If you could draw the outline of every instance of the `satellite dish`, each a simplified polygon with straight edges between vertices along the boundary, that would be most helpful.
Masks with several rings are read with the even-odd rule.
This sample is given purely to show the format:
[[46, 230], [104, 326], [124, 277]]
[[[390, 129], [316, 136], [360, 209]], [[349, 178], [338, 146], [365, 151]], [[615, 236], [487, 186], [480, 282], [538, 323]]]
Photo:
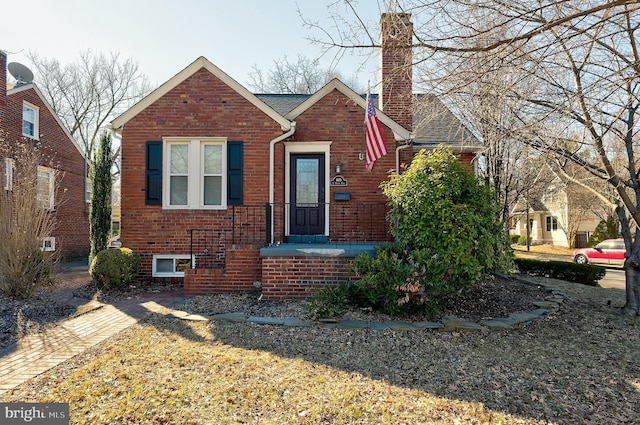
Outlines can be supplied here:
[[25, 66], [21, 64], [16, 62], [12, 62], [7, 65], [7, 67], [10, 73], [17, 81], [15, 86], [19, 86], [30, 83], [33, 81], [34, 76], [30, 69]]

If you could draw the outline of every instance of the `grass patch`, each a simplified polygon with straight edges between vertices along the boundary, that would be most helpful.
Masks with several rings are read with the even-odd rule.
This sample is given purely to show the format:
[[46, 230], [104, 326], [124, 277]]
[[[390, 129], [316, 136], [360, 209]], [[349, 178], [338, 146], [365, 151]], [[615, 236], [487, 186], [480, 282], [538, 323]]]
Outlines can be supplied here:
[[637, 361], [640, 344], [640, 323], [639, 318], [616, 315], [613, 306], [622, 306], [624, 291], [557, 282], [572, 300], [556, 314], [512, 332], [454, 334], [428, 331], [410, 332], [329, 329], [320, 327], [294, 328], [234, 323], [187, 322], [155, 316], [2, 396], [2, 401], [70, 402], [72, 424], [234, 424], [245, 423], [258, 424], [463, 423], [467, 424], [634, 423], [640, 420], [640, 367]]

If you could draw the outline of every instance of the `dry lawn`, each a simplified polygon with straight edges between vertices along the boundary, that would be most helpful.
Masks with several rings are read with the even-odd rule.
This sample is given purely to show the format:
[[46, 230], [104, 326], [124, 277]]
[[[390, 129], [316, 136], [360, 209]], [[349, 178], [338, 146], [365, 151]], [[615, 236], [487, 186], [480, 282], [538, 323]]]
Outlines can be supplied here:
[[[530, 245], [529, 251], [533, 253], [547, 254], [572, 255], [573, 249], [565, 247], [554, 245], [544, 244], [542, 245]], [[527, 251], [526, 245], [519, 245], [515, 244], [511, 247], [516, 251]]]
[[622, 290], [595, 288], [557, 282], [571, 298], [559, 313], [510, 332], [469, 333], [415, 332], [325, 329], [321, 327], [295, 328], [234, 323], [185, 322], [156, 315], [94, 348], [2, 396], [1, 401], [70, 402], [72, 424], [519, 424], [640, 424], [640, 318], [616, 315], [616, 308], [625, 303]]

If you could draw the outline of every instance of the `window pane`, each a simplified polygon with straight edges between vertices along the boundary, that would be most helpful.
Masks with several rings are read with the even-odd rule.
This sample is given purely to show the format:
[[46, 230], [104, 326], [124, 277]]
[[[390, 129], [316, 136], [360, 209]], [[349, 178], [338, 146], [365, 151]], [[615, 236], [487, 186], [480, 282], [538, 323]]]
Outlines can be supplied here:
[[51, 201], [50, 203], [51, 196], [51, 173], [45, 170], [38, 170], [37, 179], [37, 187], [38, 191], [37, 196], [38, 203], [45, 208], [51, 208]]
[[169, 258], [170, 259], [156, 259], [156, 272], [159, 273], [173, 273], [174, 271], [174, 263], [173, 259]]
[[204, 174], [222, 174], [222, 145], [204, 145]]
[[296, 204], [316, 204], [318, 201], [319, 163], [318, 158], [309, 159], [298, 158], [296, 162]]
[[170, 174], [188, 174], [188, 151], [189, 146], [185, 144], [171, 144], [170, 147], [170, 163]]
[[34, 122], [35, 114], [35, 110], [24, 105], [23, 106], [23, 120], [25, 120], [33, 123]]
[[187, 205], [188, 197], [188, 176], [170, 176], [170, 205]]
[[222, 178], [219, 176], [204, 176], [204, 205], [221, 205], [222, 193]]

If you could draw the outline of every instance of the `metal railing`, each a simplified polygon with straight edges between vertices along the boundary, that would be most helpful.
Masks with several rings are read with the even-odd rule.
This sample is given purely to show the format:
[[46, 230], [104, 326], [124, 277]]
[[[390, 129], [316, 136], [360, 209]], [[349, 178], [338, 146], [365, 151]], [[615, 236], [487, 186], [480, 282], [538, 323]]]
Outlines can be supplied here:
[[[383, 242], [392, 240], [387, 219], [388, 207], [383, 203], [349, 201], [320, 204], [295, 205], [303, 208], [299, 210], [288, 203], [277, 203], [258, 206], [230, 206], [226, 213], [214, 220], [214, 224], [211, 228], [189, 229], [191, 257], [195, 259], [194, 268], [222, 269], [226, 267], [226, 256], [227, 248], [232, 245], [253, 244], [264, 246], [283, 243], [360, 243]], [[291, 222], [292, 212], [301, 212], [310, 216], [302, 217], [302, 221], [308, 224], [299, 227], [293, 231]], [[313, 231], [312, 225], [319, 225], [320, 231]]]

